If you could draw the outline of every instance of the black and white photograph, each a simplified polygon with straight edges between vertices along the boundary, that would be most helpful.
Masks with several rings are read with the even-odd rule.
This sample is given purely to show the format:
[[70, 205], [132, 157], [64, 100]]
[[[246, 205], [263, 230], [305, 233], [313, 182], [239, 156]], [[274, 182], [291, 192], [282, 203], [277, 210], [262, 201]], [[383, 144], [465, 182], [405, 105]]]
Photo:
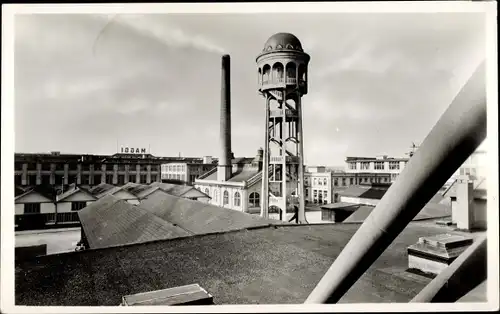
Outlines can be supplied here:
[[360, 311], [403, 311], [498, 310], [498, 111], [496, 2], [485, 1], [419, 2], [307, 3], [73, 4], [2, 5], [1, 311], [7, 313], [159, 312]]

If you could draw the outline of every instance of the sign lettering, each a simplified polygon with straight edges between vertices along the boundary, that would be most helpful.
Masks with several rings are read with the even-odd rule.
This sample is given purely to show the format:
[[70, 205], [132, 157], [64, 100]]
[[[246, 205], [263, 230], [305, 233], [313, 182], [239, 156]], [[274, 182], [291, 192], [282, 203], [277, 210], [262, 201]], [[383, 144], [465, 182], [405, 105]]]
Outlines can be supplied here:
[[147, 152], [146, 148], [140, 148], [126, 147], [122, 147], [121, 149], [121, 153], [141, 154], [146, 154]]

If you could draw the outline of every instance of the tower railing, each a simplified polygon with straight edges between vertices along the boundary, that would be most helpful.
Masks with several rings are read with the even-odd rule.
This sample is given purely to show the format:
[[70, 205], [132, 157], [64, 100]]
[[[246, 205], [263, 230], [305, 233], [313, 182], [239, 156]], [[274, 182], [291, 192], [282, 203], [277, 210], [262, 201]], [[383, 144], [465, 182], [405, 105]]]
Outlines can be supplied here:
[[462, 89], [425, 139], [423, 143], [410, 160], [401, 174], [347, 244], [324, 276], [309, 296], [305, 303], [336, 303], [379, 257], [399, 234], [403, 230], [455, 172], [477, 148], [486, 137], [486, 101], [485, 78], [485, 64], [484, 60]]

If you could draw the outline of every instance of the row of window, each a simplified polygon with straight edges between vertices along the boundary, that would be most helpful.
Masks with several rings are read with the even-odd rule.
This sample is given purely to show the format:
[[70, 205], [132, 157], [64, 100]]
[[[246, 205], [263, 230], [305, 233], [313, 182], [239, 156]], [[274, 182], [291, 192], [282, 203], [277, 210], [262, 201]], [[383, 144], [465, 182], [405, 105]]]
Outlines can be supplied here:
[[[24, 204], [24, 214], [40, 214], [41, 212], [41, 203], [26, 203], [28, 204]], [[71, 205], [71, 211], [77, 211], [82, 209], [86, 207], [88, 203], [79, 201], [80, 202], [72, 202]]]
[[[398, 161], [390, 161], [389, 164], [389, 170], [399, 170], [400, 168], [400, 162]], [[381, 161], [379, 162], [377, 161], [372, 163], [374, 163], [374, 169], [377, 170], [384, 170], [385, 168], [385, 162]], [[360, 162], [360, 169], [363, 170], [370, 170], [370, 162]], [[348, 163], [348, 168], [351, 170], [356, 170], [357, 168], [357, 163], [355, 162], [352, 162]]]
[[[108, 170], [112, 170], [116, 167], [114, 166], [117, 165], [118, 171], [126, 171], [127, 167], [131, 171], [136, 171], [138, 166], [139, 166], [140, 171], [148, 171], [148, 166], [150, 166], [151, 171], [156, 172], [160, 171], [160, 165], [147, 165], [125, 164], [95, 164], [94, 166], [94, 170], [101, 170], [103, 167]], [[57, 171], [62, 171], [65, 169], [65, 165], [67, 165], [69, 171], [74, 171], [78, 170], [78, 165], [81, 165], [81, 171], [90, 171], [90, 164], [66, 163], [57, 163], [53, 164], [49, 163], [41, 163], [41, 171], [52, 171], [52, 166], [50, 165], [55, 165], [54, 168]], [[28, 171], [37, 170], [37, 163], [25, 163], [15, 162], [15, 170], [22, 171], [24, 166]]]
[[184, 181], [186, 179], [185, 176], [186, 175], [176, 174], [163, 174], [162, 178], [167, 179], [180, 180]]
[[[259, 207], [260, 205], [260, 194], [257, 192], [254, 192], [250, 193], [248, 201], [249, 207]], [[236, 207], [240, 207], [241, 205], [241, 196], [240, 192], [236, 191], [232, 196], [233, 200], [233, 206]], [[213, 195], [210, 195], [210, 190], [207, 188], [205, 188], [204, 193], [212, 197], [214, 203], [218, 203], [219, 201], [219, 190], [215, 189]], [[225, 206], [225, 205], [229, 205], [229, 200], [230, 198], [229, 191], [225, 190], [223, 193], [222, 198], [222, 205]]]
[[[105, 175], [105, 179], [103, 182], [101, 174], [92, 176], [81, 174], [81, 183], [79, 184], [85, 185], [105, 183], [112, 184], [124, 185], [126, 180], [126, 175], [117, 175], [117, 183], [113, 179], [114, 175], [112, 174]], [[37, 183], [37, 175], [26, 175], [26, 181], [24, 185], [51, 185], [51, 175], [41, 175], [41, 179], [40, 183]], [[128, 182], [137, 183], [147, 183], [147, 174], [141, 174], [138, 181], [136, 175], [128, 175]], [[59, 185], [64, 184], [64, 176], [60, 175], [54, 175], [54, 183], [52, 184]], [[22, 179], [22, 175], [15, 175], [15, 185], [23, 185]], [[68, 184], [77, 183], [77, 176], [72, 175], [68, 177]], [[158, 181], [159, 176], [155, 174], [150, 174], [150, 182], [154, 182]]]
[[182, 172], [186, 171], [186, 165], [162, 165], [162, 171], [165, 172]]

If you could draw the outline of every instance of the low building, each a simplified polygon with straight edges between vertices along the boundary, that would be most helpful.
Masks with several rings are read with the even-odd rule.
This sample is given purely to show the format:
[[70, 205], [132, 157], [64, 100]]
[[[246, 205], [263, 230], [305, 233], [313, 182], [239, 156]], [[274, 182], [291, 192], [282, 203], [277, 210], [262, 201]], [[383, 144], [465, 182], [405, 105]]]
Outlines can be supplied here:
[[40, 187], [33, 187], [25, 190], [21, 189], [16, 189], [16, 193], [20, 193], [15, 196], [15, 227], [23, 229], [36, 229], [41, 228], [48, 224], [56, 224], [56, 212], [55, 193], [49, 189], [44, 189]]
[[326, 167], [308, 167], [304, 175], [305, 187], [305, 200], [307, 203], [322, 204], [326, 204], [340, 202], [339, 193], [343, 191], [350, 186], [364, 184], [389, 183], [391, 179], [390, 174], [382, 173], [351, 173], [326, 171]]
[[224, 207], [247, 213], [260, 213], [261, 202], [262, 170], [262, 158], [263, 152], [260, 148], [255, 158], [233, 158], [231, 162], [232, 166], [231, 169], [232, 173], [229, 179], [225, 181], [219, 181], [217, 177], [217, 168], [213, 168], [212, 170], [195, 180], [194, 186], [199, 190], [206, 194], [210, 197], [210, 204]]
[[391, 178], [391, 182], [394, 182], [405, 167], [409, 160], [409, 158], [400, 158], [388, 157], [387, 155], [372, 157], [346, 157], [347, 168], [346, 173], [362, 173], [385, 174], [390, 174]]

